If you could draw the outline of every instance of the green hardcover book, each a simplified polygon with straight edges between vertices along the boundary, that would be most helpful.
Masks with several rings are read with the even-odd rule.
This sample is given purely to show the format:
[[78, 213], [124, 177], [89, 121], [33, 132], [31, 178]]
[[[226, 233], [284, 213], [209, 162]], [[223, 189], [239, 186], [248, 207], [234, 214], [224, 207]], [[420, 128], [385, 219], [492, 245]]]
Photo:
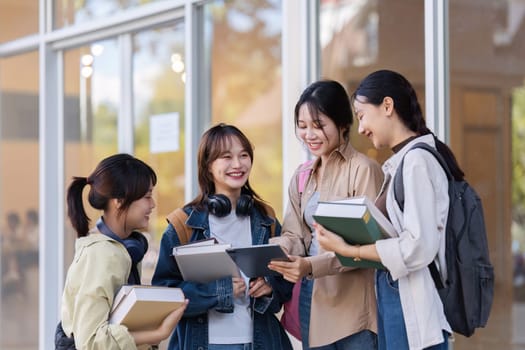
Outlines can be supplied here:
[[[343, 237], [346, 242], [353, 245], [358, 244], [362, 245], [374, 243], [376, 240], [395, 235], [395, 231], [386, 217], [365, 197], [357, 197], [338, 201], [320, 201], [314, 216], [315, 221], [327, 229]], [[338, 258], [344, 266], [382, 269], [385, 267], [379, 262], [370, 261], [363, 259], [360, 261], [356, 261], [351, 257], [345, 257], [337, 254]]]

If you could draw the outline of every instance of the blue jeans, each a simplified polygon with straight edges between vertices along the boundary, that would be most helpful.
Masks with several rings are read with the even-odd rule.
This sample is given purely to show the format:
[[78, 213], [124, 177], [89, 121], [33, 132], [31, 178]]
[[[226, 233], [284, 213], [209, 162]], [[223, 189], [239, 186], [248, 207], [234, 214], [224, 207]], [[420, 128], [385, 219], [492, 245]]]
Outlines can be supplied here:
[[[309, 335], [309, 325], [311, 306], [311, 298], [314, 281], [304, 278], [301, 283], [301, 291], [299, 301], [299, 309], [301, 329], [301, 334], [303, 350], [353, 350], [370, 350], [377, 349], [377, 338], [376, 334], [368, 330], [364, 330], [341, 339], [331, 344], [318, 347], [309, 347], [308, 341]], [[351, 310], [344, 310], [344, 312], [351, 312]]]
[[[398, 281], [393, 281], [389, 272], [385, 270], [376, 270], [376, 287], [378, 310], [378, 350], [400, 350], [409, 348], [407, 334], [400, 299], [398, 287]], [[448, 350], [448, 332], [443, 331], [444, 337], [444, 342], [424, 349], [430, 350]]]
[[252, 345], [253, 344], [250, 343], [246, 344], [208, 344], [208, 350], [250, 350], [252, 349]]

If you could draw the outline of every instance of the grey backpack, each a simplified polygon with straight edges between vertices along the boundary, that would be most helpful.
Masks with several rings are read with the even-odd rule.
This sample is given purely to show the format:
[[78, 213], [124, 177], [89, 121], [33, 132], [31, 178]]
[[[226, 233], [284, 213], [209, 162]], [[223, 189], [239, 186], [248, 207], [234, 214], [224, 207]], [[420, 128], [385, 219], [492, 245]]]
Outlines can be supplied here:
[[[487, 238], [482, 205], [479, 197], [472, 187], [465, 181], [458, 181], [454, 179], [445, 161], [436, 149], [425, 143], [417, 143], [409, 151], [419, 147], [433, 154], [446, 172], [449, 183], [449, 196], [450, 200], [448, 217], [445, 236], [446, 246], [445, 255], [448, 276], [446, 281], [443, 281], [436, 266], [433, 262], [428, 266], [443, 303], [445, 315], [453, 331], [468, 337], [474, 333], [475, 329], [486, 325], [492, 305], [494, 293], [494, 270], [489, 258]], [[403, 163], [404, 157], [396, 172], [394, 179], [394, 190], [395, 198], [400, 208], [404, 211]]]

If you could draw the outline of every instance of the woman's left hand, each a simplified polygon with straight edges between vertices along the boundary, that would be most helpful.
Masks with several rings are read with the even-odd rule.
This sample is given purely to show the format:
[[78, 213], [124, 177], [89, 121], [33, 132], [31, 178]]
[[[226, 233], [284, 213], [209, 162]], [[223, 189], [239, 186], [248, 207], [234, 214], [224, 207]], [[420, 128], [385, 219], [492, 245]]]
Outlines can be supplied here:
[[259, 277], [254, 279], [250, 280], [249, 285], [249, 290], [248, 292], [250, 296], [256, 298], [271, 294], [273, 290], [271, 286], [263, 277]]
[[342, 237], [326, 229], [321, 225], [314, 222], [313, 225], [316, 231], [316, 237], [319, 244], [324, 250], [329, 251], [333, 251], [337, 253], [341, 253], [341, 250], [348, 245]]

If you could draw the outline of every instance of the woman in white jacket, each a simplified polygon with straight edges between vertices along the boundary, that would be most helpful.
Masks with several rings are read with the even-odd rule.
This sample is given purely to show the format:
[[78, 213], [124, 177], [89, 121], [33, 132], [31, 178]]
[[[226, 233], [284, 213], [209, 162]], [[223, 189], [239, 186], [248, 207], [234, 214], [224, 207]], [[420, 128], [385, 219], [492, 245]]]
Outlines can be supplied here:
[[[446, 161], [454, 177], [461, 179], [464, 175], [449, 148], [435, 137], [426, 126], [416, 94], [410, 83], [400, 74], [385, 69], [371, 74], [364, 79], [352, 96], [354, 112], [359, 122], [359, 132], [371, 140], [375, 148], [391, 148], [394, 153], [383, 165], [385, 180], [375, 205], [390, 219], [398, 234], [370, 245], [354, 246], [346, 244], [340, 237], [318, 225], [319, 243], [323, 248], [357, 259], [380, 261], [387, 269], [376, 271], [376, 291], [378, 307], [378, 344], [380, 350], [391, 349], [447, 349], [450, 327], [445, 317], [442, 304], [427, 265], [435, 260], [443, 277], [446, 267], [444, 258], [445, 230], [449, 206], [448, 185], [446, 174], [434, 156], [427, 151], [419, 149], [408, 152], [415, 143], [424, 142], [436, 148]], [[398, 166], [405, 155], [403, 170], [405, 201], [403, 212], [399, 207], [394, 196], [392, 181]]]

